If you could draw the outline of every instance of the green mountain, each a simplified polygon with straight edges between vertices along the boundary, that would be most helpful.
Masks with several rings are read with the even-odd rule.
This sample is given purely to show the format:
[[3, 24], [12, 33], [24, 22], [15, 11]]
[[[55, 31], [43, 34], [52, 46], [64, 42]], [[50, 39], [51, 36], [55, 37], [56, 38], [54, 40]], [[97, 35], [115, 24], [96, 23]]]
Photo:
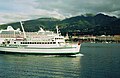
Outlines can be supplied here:
[[[86, 34], [97, 35], [108, 34], [110, 35], [117, 34], [119, 33], [120, 35], [120, 32], [114, 32], [112, 31], [117, 29], [116, 28], [112, 28], [114, 25], [114, 21], [115, 22], [119, 19], [115, 17], [111, 17], [103, 14], [96, 14], [98, 15], [91, 16], [81, 15], [83, 16], [78, 16], [66, 19], [61, 22], [60, 26], [63, 26], [63, 32], [69, 32], [73, 33], [73, 32], [77, 34]], [[120, 27], [120, 25], [117, 25], [117, 27]], [[118, 22], [120, 22], [119, 20]], [[112, 22], [113, 24], [111, 24]]]
[[[107, 16], [109, 15], [100, 14], [94, 15], [90, 14], [86, 14], [86, 15], [77, 16], [75, 17], [67, 18], [63, 20], [56, 19], [54, 18], [39, 18], [37, 19], [24, 21], [24, 25], [25, 31], [29, 32], [38, 31], [39, 29], [39, 27], [43, 27], [44, 29], [49, 30], [55, 31], [55, 26], [58, 25], [60, 30], [62, 34], [63, 35], [64, 35], [68, 32], [71, 35], [75, 34], [78, 35], [83, 34], [83, 35], [87, 34], [92, 35], [103, 35], [103, 34], [107, 35], [111, 35], [120, 34], [120, 19], [115, 17]], [[14, 22], [16, 23], [12, 23], [0, 25], [0, 29], [4, 29], [5, 28], [9, 25], [13, 26], [16, 30], [18, 27], [21, 28], [19, 22]]]

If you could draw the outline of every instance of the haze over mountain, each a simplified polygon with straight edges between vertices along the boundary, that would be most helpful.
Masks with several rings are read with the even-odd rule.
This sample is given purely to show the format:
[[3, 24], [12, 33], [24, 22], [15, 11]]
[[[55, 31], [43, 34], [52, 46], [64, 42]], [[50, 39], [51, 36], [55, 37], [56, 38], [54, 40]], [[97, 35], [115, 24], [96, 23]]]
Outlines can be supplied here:
[[[74, 35], [71, 33], [76, 33], [76, 35], [84, 34], [89, 35], [87, 34], [92, 35], [116, 35], [120, 34], [120, 19], [116, 17], [112, 16], [105, 15], [100, 13], [100, 14], [95, 15], [91, 14], [89, 14], [78, 16], [73, 17], [64, 19], [65, 20], [61, 20], [53, 18], [40, 18], [32, 20], [28, 20], [24, 21], [24, 25], [25, 31], [29, 32], [38, 31], [40, 27], [45, 28], [43, 29], [55, 31], [55, 26], [58, 25], [60, 30], [63, 35], [65, 35], [67, 33], [72, 34], [70, 35]], [[20, 23], [19, 22], [16, 22], [7, 24], [0, 25], [1, 30], [2, 29], [4, 29], [9, 25], [13, 26], [15, 29], [20, 28]]]

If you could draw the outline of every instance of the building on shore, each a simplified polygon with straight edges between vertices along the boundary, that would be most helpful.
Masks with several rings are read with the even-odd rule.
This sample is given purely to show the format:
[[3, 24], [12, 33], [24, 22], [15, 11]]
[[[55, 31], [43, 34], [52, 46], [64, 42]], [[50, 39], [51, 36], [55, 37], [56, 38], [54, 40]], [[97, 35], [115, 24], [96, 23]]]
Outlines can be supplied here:
[[[70, 40], [77, 41], [83, 40], [81, 41], [86, 42], [107, 42], [105, 43], [109, 42], [107, 43], [111, 42], [109, 43], [114, 42], [120, 42], [120, 35], [103, 35], [99, 36], [87, 35], [80, 35], [78, 36], [72, 36]], [[70, 37], [69, 36], [69, 38], [70, 38]]]

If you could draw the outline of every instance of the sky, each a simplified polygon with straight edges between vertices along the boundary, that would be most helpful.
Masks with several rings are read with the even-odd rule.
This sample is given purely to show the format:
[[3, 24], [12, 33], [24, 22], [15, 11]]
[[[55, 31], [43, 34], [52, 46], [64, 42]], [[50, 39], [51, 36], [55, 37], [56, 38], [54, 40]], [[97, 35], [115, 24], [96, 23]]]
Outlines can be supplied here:
[[23, 21], [27, 20], [40, 18], [45, 17], [52, 17], [56, 18], [61, 19], [69, 18], [70, 17], [79, 15], [89, 13], [98, 14], [96, 13], [101, 13], [112, 16], [120, 17], [120, 0], [0, 0], [0, 24], [2, 24], [14, 22]]

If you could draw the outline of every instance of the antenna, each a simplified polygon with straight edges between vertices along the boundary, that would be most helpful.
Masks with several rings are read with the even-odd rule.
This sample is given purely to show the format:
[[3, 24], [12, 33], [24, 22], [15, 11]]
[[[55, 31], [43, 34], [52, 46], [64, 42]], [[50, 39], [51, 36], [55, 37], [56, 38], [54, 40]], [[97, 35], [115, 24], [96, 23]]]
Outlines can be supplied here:
[[26, 40], [26, 36], [25, 32], [22, 21], [20, 21], [21, 27], [23, 31], [24, 37]]

